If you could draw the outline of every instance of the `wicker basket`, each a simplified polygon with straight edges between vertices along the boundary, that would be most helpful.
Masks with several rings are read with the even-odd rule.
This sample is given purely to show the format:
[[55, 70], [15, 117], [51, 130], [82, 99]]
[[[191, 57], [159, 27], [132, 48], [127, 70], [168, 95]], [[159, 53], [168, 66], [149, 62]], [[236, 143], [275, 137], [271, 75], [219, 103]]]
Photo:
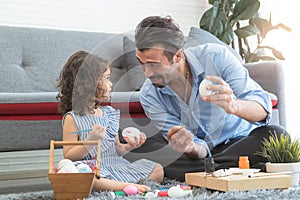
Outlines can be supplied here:
[[[48, 177], [51, 183], [52, 188], [54, 192], [55, 200], [79, 199], [83, 199], [88, 197], [92, 191], [95, 174], [98, 179], [100, 178], [100, 162], [101, 148], [101, 144], [100, 140], [98, 141], [57, 141], [51, 140], [50, 147], [50, 151], [49, 168]], [[73, 145], [95, 145], [98, 144], [97, 167], [96, 173], [56, 173], [54, 170], [54, 146]]]

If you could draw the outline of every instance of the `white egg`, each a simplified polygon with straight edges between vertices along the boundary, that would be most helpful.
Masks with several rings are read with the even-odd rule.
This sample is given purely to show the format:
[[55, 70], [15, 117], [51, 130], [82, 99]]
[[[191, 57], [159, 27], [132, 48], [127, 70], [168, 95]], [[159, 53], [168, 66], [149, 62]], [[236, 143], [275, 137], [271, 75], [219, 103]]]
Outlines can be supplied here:
[[157, 196], [158, 195], [153, 192], [147, 192], [144, 197], [147, 199], [155, 199]]
[[201, 96], [207, 96], [215, 93], [214, 92], [213, 90], [208, 90], [207, 91], [206, 86], [211, 85], [213, 85], [212, 81], [204, 79], [200, 84], [199, 88], [199, 92]]
[[185, 196], [185, 192], [179, 187], [181, 186], [171, 186], [173, 187], [169, 188], [168, 192], [168, 196], [172, 198], [180, 198]]
[[114, 192], [109, 192], [109, 197], [110, 195], [111, 199], [115, 199], [116, 196]]

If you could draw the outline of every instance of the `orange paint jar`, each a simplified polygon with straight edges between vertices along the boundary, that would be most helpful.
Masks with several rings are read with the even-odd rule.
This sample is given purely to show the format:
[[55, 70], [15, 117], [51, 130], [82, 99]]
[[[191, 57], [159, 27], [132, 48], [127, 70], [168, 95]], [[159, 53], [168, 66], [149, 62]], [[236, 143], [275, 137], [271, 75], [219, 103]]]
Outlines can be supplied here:
[[239, 163], [238, 161], [239, 167], [239, 169], [249, 169], [250, 168], [249, 159], [248, 161], [248, 156], [240, 156], [239, 159]]

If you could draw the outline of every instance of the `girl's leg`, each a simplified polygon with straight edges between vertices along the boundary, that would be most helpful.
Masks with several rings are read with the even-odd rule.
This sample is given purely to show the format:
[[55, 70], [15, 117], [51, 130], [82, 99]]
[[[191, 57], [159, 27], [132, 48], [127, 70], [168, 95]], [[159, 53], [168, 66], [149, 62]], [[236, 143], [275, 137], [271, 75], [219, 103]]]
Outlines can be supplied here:
[[158, 164], [157, 163], [148, 178], [152, 180], [157, 182], [161, 182], [163, 179], [164, 175], [164, 171], [162, 165]]

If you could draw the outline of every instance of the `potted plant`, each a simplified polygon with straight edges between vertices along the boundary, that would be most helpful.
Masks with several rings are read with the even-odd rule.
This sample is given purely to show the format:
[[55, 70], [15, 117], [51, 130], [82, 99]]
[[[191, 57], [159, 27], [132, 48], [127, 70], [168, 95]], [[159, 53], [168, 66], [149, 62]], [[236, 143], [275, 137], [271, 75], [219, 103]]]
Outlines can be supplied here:
[[[235, 48], [234, 39], [235, 35], [237, 37], [239, 53], [246, 63], [255, 62], [262, 60], [277, 60], [275, 59], [283, 60], [285, 59], [281, 52], [271, 46], [263, 45], [263, 42], [269, 32], [276, 29], [281, 29], [290, 32], [290, 28], [281, 23], [272, 26], [271, 15], [269, 20], [258, 17], [258, 13], [260, 6], [260, 0], [207, 0], [213, 6], [205, 12], [202, 16], [199, 23], [200, 28], [205, 30], [211, 33], [228, 45], [231, 44], [233, 48]], [[255, 49], [250, 49], [252, 45]], [[252, 41], [256, 38], [256, 40]]]
[[299, 186], [300, 158], [300, 146], [299, 139], [292, 139], [290, 135], [282, 133], [278, 137], [276, 132], [270, 134], [269, 139], [265, 138], [262, 143], [261, 151], [256, 152], [256, 154], [264, 157], [269, 161], [266, 165], [266, 172], [291, 172], [292, 178], [292, 186]]

